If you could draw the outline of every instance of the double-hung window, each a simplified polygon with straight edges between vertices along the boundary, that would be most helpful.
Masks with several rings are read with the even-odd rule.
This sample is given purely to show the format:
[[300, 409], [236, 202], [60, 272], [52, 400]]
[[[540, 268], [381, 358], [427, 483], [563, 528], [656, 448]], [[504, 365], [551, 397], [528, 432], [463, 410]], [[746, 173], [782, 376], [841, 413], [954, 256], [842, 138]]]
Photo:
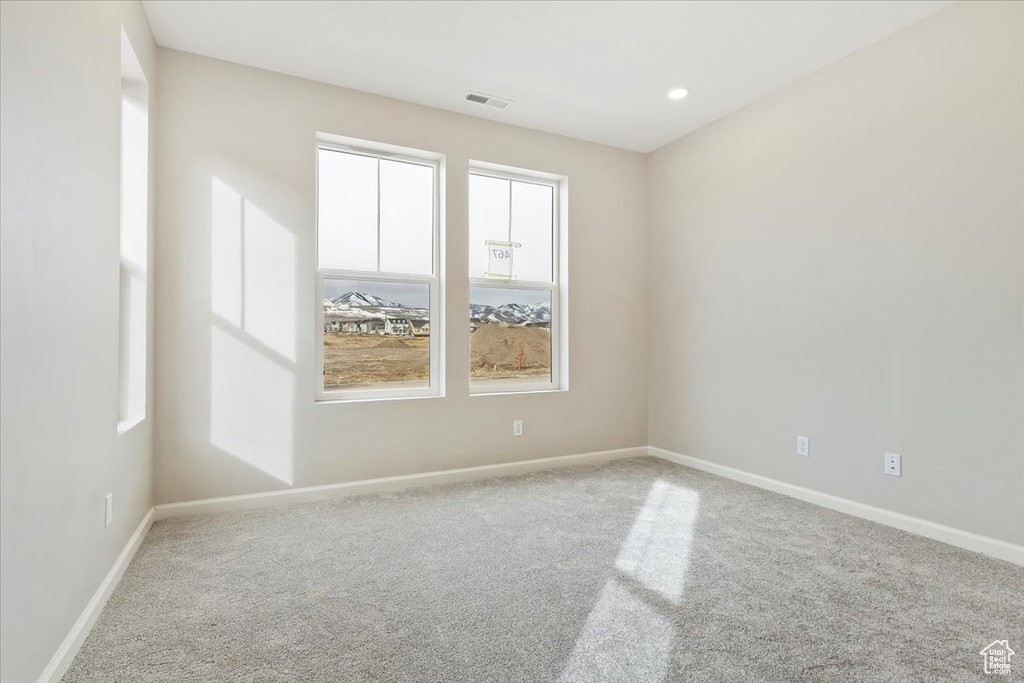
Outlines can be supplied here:
[[363, 399], [441, 395], [440, 196], [441, 156], [365, 143], [341, 144], [320, 139], [317, 151], [318, 356], [322, 370], [321, 399], [344, 398]]
[[566, 388], [564, 327], [562, 323], [565, 305], [564, 277], [562, 221], [565, 179], [474, 162], [469, 177], [470, 392], [530, 391]]
[[148, 84], [128, 36], [122, 27], [121, 36], [120, 208], [120, 235], [119, 392], [118, 433], [125, 433], [145, 418], [147, 386], [148, 266], [149, 197], [148, 186], [149, 164]]

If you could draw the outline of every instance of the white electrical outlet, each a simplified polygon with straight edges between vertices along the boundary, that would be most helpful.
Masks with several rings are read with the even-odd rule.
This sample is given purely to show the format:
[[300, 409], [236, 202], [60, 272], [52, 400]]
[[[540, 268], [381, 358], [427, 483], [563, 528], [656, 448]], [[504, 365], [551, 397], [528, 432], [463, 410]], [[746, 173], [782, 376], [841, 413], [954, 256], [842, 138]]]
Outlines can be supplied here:
[[797, 444], [796, 455], [804, 457], [809, 457], [809, 437], [797, 436]]
[[519, 419], [520, 420], [514, 420], [513, 425], [513, 437], [521, 437], [523, 434], [523, 420]]
[[896, 453], [885, 452], [885, 466], [884, 471], [886, 475], [901, 477], [901, 454]]
[[112, 520], [113, 512], [113, 495], [114, 494], [110, 493], [105, 496], [105, 527], [107, 527], [111, 524]]

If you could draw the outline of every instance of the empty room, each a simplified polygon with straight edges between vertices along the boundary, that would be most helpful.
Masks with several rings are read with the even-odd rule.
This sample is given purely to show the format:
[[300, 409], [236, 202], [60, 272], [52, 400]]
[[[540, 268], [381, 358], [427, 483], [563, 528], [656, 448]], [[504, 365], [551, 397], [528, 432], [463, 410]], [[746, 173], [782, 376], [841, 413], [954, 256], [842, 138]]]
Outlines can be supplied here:
[[857, 682], [1024, 680], [1024, 0], [514, 1], [0, 0], [0, 682], [5, 683], [578, 683]]

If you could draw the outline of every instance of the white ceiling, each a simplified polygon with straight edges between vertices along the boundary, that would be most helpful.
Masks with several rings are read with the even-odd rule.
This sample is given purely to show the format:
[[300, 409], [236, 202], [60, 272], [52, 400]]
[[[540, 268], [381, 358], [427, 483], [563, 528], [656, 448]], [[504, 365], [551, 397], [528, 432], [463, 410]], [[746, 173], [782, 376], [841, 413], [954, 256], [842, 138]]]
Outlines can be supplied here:
[[[649, 152], [950, 4], [948, 0], [892, 0], [884, 2], [854, 0], [631, 2], [431, 2], [221, 1], [146, 0], [144, 5], [159, 45], [504, 122], [638, 151]], [[515, 101], [504, 111], [464, 101], [469, 89]], [[681, 101], [669, 101], [665, 93], [672, 87], [687, 87], [691, 94]]]

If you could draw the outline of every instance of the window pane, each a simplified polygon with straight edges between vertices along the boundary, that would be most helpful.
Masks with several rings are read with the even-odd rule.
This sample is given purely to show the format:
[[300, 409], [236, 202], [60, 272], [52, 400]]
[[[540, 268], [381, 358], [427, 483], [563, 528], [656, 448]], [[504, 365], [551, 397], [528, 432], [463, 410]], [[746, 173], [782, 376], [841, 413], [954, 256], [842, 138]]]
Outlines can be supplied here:
[[147, 341], [146, 337], [147, 319], [146, 311], [147, 289], [146, 280], [137, 272], [133, 274], [132, 269], [122, 266], [121, 273], [120, 312], [120, 406], [119, 421], [133, 422], [144, 419], [146, 410]]
[[328, 391], [341, 389], [429, 387], [430, 366], [429, 336], [430, 332], [429, 285], [417, 283], [389, 283], [336, 279], [324, 279], [324, 316], [324, 389]]
[[510, 199], [509, 195], [510, 181], [506, 180], [471, 174], [469, 178], [469, 271], [470, 277], [488, 277], [489, 263], [492, 247], [488, 242], [505, 243], [509, 241], [509, 215]]
[[471, 385], [551, 382], [551, 292], [543, 291], [482, 287], [470, 287]]
[[122, 27], [120, 46], [121, 50], [120, 189], [120, 294], [118, 355], [119, 361], [119, 394], [118, 433], [122, 433], [146, 418], [147, 408], [147, 328], [149, 276], [148, 270], [149, 194], [149, 88], [131, 42]]
[[122, 97], [121, 143], [121, 217], [120, 236], [121, 256], [136, 266], [145, 269], [147, 262], [148, 218], [148, 115], [146, 105], [129, 97]]
[[380, 270], [385, 272], [402, 273], [431, 274], [433, 270], [433, 187], [434, 169], [430, 166], [386, 160], [380, 160]]
[[378, 266], [377, 195], [377, 159], [358, 155], [319, 149], [318, 223], [319, 233], [319, 266], [325, 268], [376, 271]]
[[553, 278], [552, 263], [553, 188], [550, 186], [512, 181], [511, 186], [511, 241], [522, 245], [514, 250], [513, 274], [517, 280], [551, 282]]

